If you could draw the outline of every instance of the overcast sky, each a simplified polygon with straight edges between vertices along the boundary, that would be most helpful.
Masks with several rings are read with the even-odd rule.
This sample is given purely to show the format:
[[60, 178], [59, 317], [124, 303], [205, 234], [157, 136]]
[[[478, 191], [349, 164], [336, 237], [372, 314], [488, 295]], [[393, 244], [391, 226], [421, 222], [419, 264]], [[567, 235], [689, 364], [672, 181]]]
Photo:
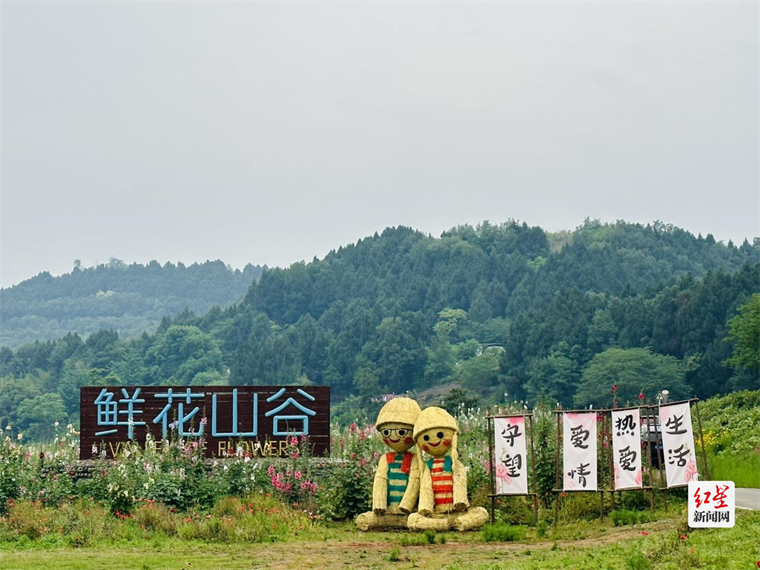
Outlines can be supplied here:
[[55, 275], [70, 270], [76, 257], [86, 265], [116, 257], [129, 262], [222, 260], [237, 268], [250, 263], [284, 266], [316, 256], [392, 225], [408, 225], [435, 235], [457, 224], [516, 219], [553, 231], [578, 227], [585, 217], [646, 223], [657, 219], [727, 241], [758, 236], [758, 3], [662, 3], [4, 3], [2, 7], [2, 285], [7, 287], [47, 269]]

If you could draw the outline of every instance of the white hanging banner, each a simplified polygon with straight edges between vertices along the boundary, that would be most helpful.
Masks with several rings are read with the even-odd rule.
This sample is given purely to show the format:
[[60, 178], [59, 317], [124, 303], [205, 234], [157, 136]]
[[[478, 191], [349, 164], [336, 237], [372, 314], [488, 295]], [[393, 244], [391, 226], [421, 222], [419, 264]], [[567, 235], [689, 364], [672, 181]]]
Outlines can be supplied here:
[[616, 490], [627, 489], [636, 489], [642, 487], [641, 446], [640, 425], [640, 410], [637, 408], [624, 410], [613, 410], [611, 414], [612, 420], [612, 439], [614, 463], [614, 484]]
[[698, 481], [697, 465], [689, 402], [660, 406], [659, 410], [660, 428], [662, 434], [663, 450], [666, 472], [667, 488], [688, 485], [689, 481]]
[[526, 449], [525, 416], [517, 416], [516, 417], [494, 418], [495, 468], [496, 494], [520, 495], [528, 493], [528, 475]]
[[568, 491], [597, 491], [597, 412], [581, 413], [564, 412], [563, 417], [563, 490]]

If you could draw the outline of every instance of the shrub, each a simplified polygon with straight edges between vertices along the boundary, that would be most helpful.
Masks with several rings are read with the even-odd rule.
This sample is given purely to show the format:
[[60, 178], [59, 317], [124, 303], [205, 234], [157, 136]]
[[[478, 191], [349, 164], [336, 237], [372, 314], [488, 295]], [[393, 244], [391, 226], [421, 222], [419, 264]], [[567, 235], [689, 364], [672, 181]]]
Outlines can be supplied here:
[[326, 478], [330, 481], [329, 485], [323, 485], [318, 493], [320, 512], [323, 516], [335, 520], [352, 519], [357, 515], [370, 509], [371, 503], [371, 492], [373, 477], [373, 471], [367, 464], [360, 461], [347, 461], [333, 466]]
[[134, 523], [139, 525], [144, 530], [163, 533], [169, 536], [175, 535], [177, 531], [177, 517], [173, 514], [169, 508], [161, 504], [157, 504], [153, 501], [147, 501], [134, 510], [133, 515]]
[[621, 526], [641, 524], [646, 522], [650, 522], [653, 518], [650, 512], [646, 511], [636, 511], [622, 509], [618, 510], [612, 511], [611, 516], [614, 526]]
[[528, 532], [525, 526], [512, 526], [502, 522], [497, 522], [499, 523], [485, 526], [482, 532], [483, 538], [486, 542], [511, 542], [523, 540]]

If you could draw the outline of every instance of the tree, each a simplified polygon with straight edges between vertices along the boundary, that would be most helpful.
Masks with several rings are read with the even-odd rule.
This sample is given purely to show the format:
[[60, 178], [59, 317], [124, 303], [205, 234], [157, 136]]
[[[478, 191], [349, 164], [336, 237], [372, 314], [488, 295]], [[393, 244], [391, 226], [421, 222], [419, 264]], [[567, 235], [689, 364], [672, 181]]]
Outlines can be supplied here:
[[37, 441], [49, 441], [55, 436], [55, 422], [65, 423], [67, 419], [66, 409], [61, 398], [57, 393], [40, 395], [23, 401], [18, 407], [19, 430], [25, 430], [26, 439]]
[[580, 385], [574, 399], [576, 405], [585, 407], [591, 404], [597, 407], [604, 407], [610, 405], [613, 396], [611, 390], [612, 385], [617, 386], [617, 394], [622, 404], [635, 403], [640, 393], [652, 398], [663, 389], [669, 390], [671, 399], [679, 399], [689, 397], [690, 391], [683, 380], [684, 374], [682, 363], [673, 357], [656, 354], [645, 348], [634, 348], [630, 349], [610, 348], [594, 357], [583, 372]]
[[381, 387], [391, 392], [400, 393], [411, 389], [417, 385], [422, 377], [426, 361], [426, 355], [422, 341], [413, 334], [413, 323], [398, 317], [387, 317], [377, 326], [374, 337], [364, 347], [361, 354], [361, 360], [374, 363]]
[[754, 294], [747, 303], [738, 308], [739, 314], [730, 319], [728, 323], [729, 329], [727, 340], [734, 344], [734, 351], [732, 356], [725, 362], [733, 367], [742, 368], [756, 372], [760, 371], [760, 294]]
[[174, 382], [189, 386], [197, 374], [208, 371], [222, 373], [222, 354], [214, 338], [194, 326], [174, 325], [158, 338], [149, 351], [149, 363], [157, 366], [160, 371], [161, 376], [158, 380], [162, 382]]
[[554, 351], [548, 356], [535, 360], [530, 367], [530, 377], [525, 387], [528, 398], [535, 404], [543, 396], [553, 402], [558, 402], [567, 408], [571, 403], [580, 378], [580, 371], [577, 362], [568, 357], [569, 347], [563, 341], [558, 349]]
[[479, 405], [480, 401], [480, 396], [471, 391], [459, 388], [452, 388], [446, 395], [441, 402], [441, 407], [445, 409], [453, 415], [456, 415], [458, 411], [463, 410], [473, 409]]

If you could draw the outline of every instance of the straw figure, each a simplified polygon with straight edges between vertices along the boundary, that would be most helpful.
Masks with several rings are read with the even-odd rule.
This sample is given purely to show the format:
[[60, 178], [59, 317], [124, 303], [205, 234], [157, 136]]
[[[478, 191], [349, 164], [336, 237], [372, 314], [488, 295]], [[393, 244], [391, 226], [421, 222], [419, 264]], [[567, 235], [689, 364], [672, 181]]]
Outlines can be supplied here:
[[[439, 531], [456, 530], [460, 531], [476, 529], [484, 525], [488, 519], [488, 512], [482, 507], [470, 508], [467, 493], [467, 473], [457, 455], [457, 441], [458, 425], [454, 417], [439, 407], [428, 407], [420, 413], [414, 428], [413, 437], [417, 445], [417, 459], [420, 471], [420, 491], [418, 512], [408, 516], [408, 528], [415, 530], [430, 530]], [[426, 462], [423, 458], [423, 451], [432, 456]]]
[[391, 400], [384, 405], [377, 417], [376, 426], [386, 446], [392, 450], [380, 457], [373, 484], [373, 511], [359, 514], [356, 520], [357, 527], [364, 531], [381, 528], [407, 528], [407, 515], [416, 508], [419, 492], [419, 466], [414, 453], [408, 451], [414, 446], [413, 427], [421, 411], [417, 402], [409, 398], [402, 397]]

